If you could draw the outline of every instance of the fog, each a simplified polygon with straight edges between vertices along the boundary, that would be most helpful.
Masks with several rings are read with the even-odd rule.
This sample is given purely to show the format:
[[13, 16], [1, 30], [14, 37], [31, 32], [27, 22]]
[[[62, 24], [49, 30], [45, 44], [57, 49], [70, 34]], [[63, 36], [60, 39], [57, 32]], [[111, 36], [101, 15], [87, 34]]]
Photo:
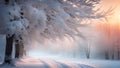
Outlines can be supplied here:
[[40, 41], [35, 41], [31, 42], [31, 47], [29, 44], [29, 50], [28, 47], [26, 47], [27, 49], [27, 55], [29, 56], [38, 58], [43, 57], [59, 57], [74, 58], [85, 58], [86, 60], [86, 55], [89, 49], [90, 49], [90, 57], [93, 58], [97, 58], [98, 53], [100, 49], [99, 45], [99, 41], [103, 39], [103, 37], [102, 33], [101, 33], [95, 29], [97, 28], [93, 27], [96, 25], [92, 24], [90, 25], [88, 26], [90, 27], [86, 26], [86, 28], [81, 27], [80, 30], [81, 30], [81, 34], [86, 38], [79, 38], [77, 37], [73, 39], [74, 38], [69, 37], [65, 37], [61, 39], [51, 40], [52, 41], [48, 40], [45, 40], [47, 41], [43, 43], [45, 44], [38, 42]]

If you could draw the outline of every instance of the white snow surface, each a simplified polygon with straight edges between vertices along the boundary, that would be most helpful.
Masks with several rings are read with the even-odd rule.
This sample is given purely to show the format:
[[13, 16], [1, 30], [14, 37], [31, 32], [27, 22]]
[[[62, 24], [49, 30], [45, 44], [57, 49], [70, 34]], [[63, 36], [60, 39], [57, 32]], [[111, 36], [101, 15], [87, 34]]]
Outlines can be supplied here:
[[115, 61], [109, 60], [101, 60], [89, 59], [91, 60], [85, 59], [76, 59], [70, 58], [72, 59], [68, 58], [61, 58], [51, 57], [53, 58], [48, 57], [34, 58], [28, 57], [24, 57], [20, 59], [16, 59], [14, 60], [15, 66], [10, 65], [6, 64], [4, 65], [0, 65], [0, 68], [120, 68], [120, 61], [114, 60]]
[[44, 58], [38, 59], [25, 57], [23, 58], [22, 58], [18, 60], [19, 59], [15, 60], [14, 59], [15, 66], [9, 65], [8, 64], [0, 65], [0, 68], [95, 68], [93, 67], [88, 65], [77, 63], [64, 60], [59, 60], [55, 59], [57, 60], [53, 59], [55, 60], [48, 58]]

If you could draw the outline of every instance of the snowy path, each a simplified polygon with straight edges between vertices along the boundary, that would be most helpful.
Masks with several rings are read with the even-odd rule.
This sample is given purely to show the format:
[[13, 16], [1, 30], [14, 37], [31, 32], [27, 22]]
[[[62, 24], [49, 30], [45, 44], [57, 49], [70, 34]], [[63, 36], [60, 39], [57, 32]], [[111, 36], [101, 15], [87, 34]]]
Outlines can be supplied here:
[[[95, 67], [96, 68], [120, 68], [120, 60], [81, 60], [76, 63], [79, 63], [82, 64], [80, 63], [84, 64], [91, 65]], [[75, 60], [75, 62], [76, 62], [76, 61]]]
[[113, 60], [115, 61], [107, 60], [90, 60], [80, 59], [82, 60], [78, 59], [80, 60], [71, 59], [67, 59], [63, 58], [65, 59], [61, 58], [48, 58], [44, 57], [46, 58], [35, 59], [31, 58], [23, 58], [19, 60], [15, 60], [15, 67], [14, 66], [6, 65], [8, 64], [1, 66], [0, 67], [0, 68], [120, 68], [120, 61], [117, 61]]
[[67, 61], [59, 61], [45, 58], [39, 59], [26, 58], [22, 58], [24, 59], [16, 60], [15, 63], [16, 66], [15, 67], [5, 64], [7, 65], [0, 66], [0, 68], [94, 68], [90, 66], [77, 63], [75, 63]]

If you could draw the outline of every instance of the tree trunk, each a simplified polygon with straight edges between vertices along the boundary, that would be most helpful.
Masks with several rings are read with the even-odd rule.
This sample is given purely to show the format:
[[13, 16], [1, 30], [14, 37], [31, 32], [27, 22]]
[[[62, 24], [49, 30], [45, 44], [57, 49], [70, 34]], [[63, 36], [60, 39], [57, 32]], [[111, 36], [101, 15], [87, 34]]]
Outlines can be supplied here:
[[6, 45], [5, 56], [4, 63], [10, 63], [12, 59], [12, 49], [14, 36], [13, 34], [11, 37], [6, 37]]
[[23, 56], [25, 51], [24, 52], [24, 47], [22, 41], [20, 44], [19, 55], [19, 57], [22, 57]]
[[87, 59], [91, 58], [90, 57], [90, 52], [89, 50], [86, 54]]
[[15, 46], [15, 58], [19, 58], [19, 50], [20, 46], [19, 48], [19, 43], [16, 43]]
[[90, 57], [90, 52], [91, 54], [90, 50], [91, 52], [91, 47], [89, 41], [87, 46], [86, 53], [86, 58], [89, 59]]
[[119, 61], [120, 57], [120, 49], [118, 44], [117, 51], [117, 58]]
[[107, 59], [108, 61], [109, 57], [109, 52], [107, 51], [105, 51], [105, 59]]
[[15, 57], [15, 58], [19, 58], [23, 56], [24, 54], [24, 47], [22, 42], [16, 42], [15, 48], [16, 48], [15, 54], [16, 52]]
[[112, 58], [110, 59], [114, 60], [114, 48], [112, 51]]

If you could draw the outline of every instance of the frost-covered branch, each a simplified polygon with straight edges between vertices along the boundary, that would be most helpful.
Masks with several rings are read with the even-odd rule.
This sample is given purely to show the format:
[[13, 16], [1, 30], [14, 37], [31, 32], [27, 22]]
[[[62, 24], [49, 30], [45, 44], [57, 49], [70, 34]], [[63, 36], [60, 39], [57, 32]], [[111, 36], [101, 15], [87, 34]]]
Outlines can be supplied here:
[[[94, 8], [96, 4], [99, 4], [100, 0], [1, 0], [0, 3], [1, 3], [0, 8], [0, 21], [1, 19], [0, 26], [0, 32], [9, 35], [15, 34], [16, 37], [20, 35], [25, 37], [23, 38], [27, 38], [36, 36], [43, 40], [46, 39], [51, 39], [60, 38], [65, 36], [69, 36], [74, 38], [76, 36], [81, 36], [83, 37], [79, 29], [78, 28], [85, 25], [81, 24], [84, 21], [90, 19], [97, 19], [105, 17], [106, 14], [97, 13], [93, 8]], [[7, 1], [8, 4], [3, 4]]]

